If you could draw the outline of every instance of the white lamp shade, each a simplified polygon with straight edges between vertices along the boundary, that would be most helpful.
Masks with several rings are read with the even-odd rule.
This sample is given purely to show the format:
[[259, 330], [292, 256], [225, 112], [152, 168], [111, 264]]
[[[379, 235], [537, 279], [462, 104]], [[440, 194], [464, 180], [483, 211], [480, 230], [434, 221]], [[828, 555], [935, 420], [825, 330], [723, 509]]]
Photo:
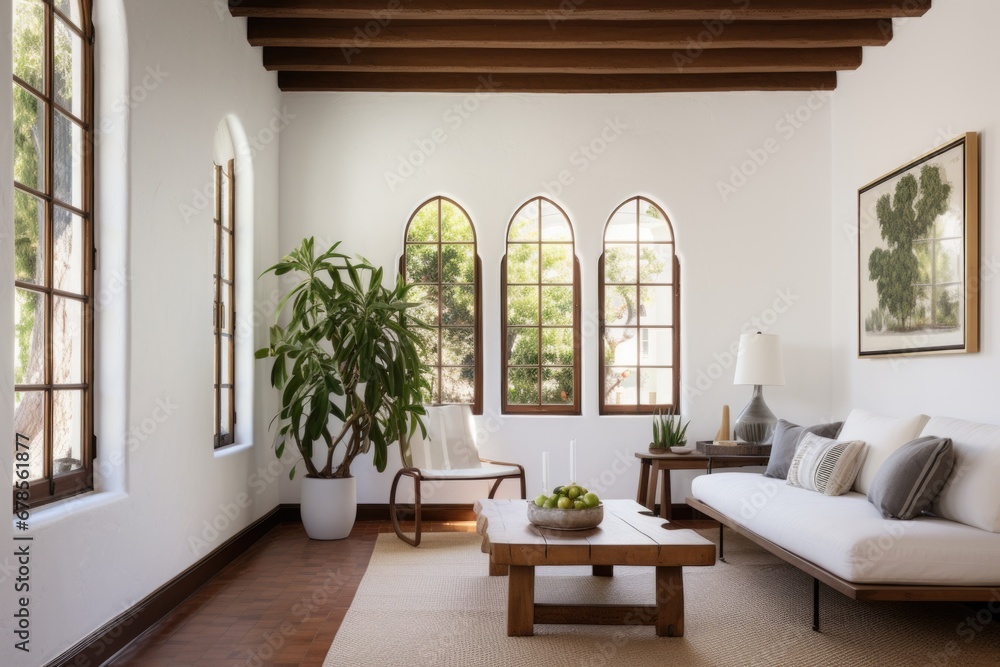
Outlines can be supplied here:
[[741, 335], [739, 344], [734, 381], [738, 385], [785, 385], [782, 353], [781, 352], [780, 336], [773, 334], [752, 333]]

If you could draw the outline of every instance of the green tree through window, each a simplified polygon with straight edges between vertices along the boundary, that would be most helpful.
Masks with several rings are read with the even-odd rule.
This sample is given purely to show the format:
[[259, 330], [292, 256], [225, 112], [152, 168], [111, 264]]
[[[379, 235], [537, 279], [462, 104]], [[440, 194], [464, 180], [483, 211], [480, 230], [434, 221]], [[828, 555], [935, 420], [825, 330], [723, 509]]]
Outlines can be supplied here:
[[524, 204], [513, 217], [508, 229], [506, 251], [501, 267], [503, 316], [503, 365], [502, 405], [504, 413], [580, 414], [579, 307], [579, 268], [570, 221], [564, 211], [550, 200], [539, 197]]
[[13, 0], [13, 52], [15, 316], [14, 347], [15, 429], [26, 445], [16, 451], [14, 473], [16, 503], [39, 504], [92, 489], [92, 330], [92, 260], [93, 256], [92, 185], [92, 33], [89, 3], [76, 0]]
[[424, 361], [428, 364], [430, 389], [424, 399], [430, 404], [471, 404], [475, 414], [482, 414], [482, 398], [480, 290], [481, 263], [477, 253], [476, 236], [471, 219], [464, 209], [452, 200], [442, 197], [435, 197], [422, 204], [412, 216], [406, 227], [404, 255], [401, 260], [400, 270], [406, 282], [417, 285], [410, 294], [422, 302], [415, 315], [432, 328], [422, 332]]
[[602, 335], [601, 364], [603, 383], [600, 405], [601, 413], [624, 413], [641, 414], [674, 407], [679, 391], [678, 351], [679, 347], [678, 313], [679, 285], [679, 264], [676, 257], [672, 228], [663, 210], [648, 199], [635, 197], [622, 204], [611, 216], [605, 229], [604, 251], [599, 264]]

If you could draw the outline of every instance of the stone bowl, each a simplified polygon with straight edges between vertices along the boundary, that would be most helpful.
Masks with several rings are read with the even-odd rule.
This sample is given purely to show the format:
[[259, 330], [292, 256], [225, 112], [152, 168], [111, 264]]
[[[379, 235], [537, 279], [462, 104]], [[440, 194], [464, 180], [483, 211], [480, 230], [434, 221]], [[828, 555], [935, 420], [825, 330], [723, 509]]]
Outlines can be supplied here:
[[530, 523], [539, 527], [563, 530], [583, 530], [595, 528], [603, 521], [604, 515], [603, 503], [593, 508], [579, 509], [567, 509], [545, 508], [537, 506], [533, 501], [529, 500], [527, 507], [527, 515]]

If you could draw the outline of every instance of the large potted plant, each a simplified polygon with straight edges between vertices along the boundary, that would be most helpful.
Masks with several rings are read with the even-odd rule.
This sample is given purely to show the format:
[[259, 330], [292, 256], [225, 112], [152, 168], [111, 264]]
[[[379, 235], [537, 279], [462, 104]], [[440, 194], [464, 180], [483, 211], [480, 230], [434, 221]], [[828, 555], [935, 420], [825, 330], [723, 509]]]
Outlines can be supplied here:
[[[410, 287], [398, 279], [392, 289], [383, 286], [383, 271], [364, 260], [356, 261], [337, 251], [339, 243], [317, 256], [312, 237], [266, 271], [281, 276], [296, 274], [303, 277], [280, 301], [275, 321], [290, 304], [288, 323], [271, 327], [269, 347], [256, 351], [257, 359], [272, 358], [271, 385], [281, 391], [281, 407], [275, 453], [281, 459], [287, 442], [295, 444], [306, 472], [302, 487], [301, 510], [305, 530], [312, 539], [340, 539], [348, 536], [356, 518], [356, 481], [349, 467], [359, 455], [373, 451], [375, 465], [380, 473], [386, 468], [388, 445], [423, 428], [422, 390], [427, 386], [416, 331], [425, 326], [406, 313], [418, 304], [406, 301]], [[298, 461], [289, 474], [293, 479]]]

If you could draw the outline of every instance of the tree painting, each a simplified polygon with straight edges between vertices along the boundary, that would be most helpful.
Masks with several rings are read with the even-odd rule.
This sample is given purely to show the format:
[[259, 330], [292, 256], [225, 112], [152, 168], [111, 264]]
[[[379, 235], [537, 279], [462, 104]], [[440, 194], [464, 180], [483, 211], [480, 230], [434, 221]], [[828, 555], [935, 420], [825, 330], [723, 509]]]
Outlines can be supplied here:
[[950, 252], [939, 219], [948, 209], [953, 186], [943, 179], [941, 167], [936, 164], [928, 164], [921, 167], [919, 182], [913, 174], [905, 174], [896, 185], [894, 196], [885, 193], [877, 200], [876, 211], [881, 237], [888, 248], [874, 248], [868, 258], [869, 279], [877, 286], [878, 305], [865, 320], [865, 327], [868, 332], [906, 332], [932, 327], [957, 327], [958, 295], [948, 279], [956, 272], [956, 252]]

